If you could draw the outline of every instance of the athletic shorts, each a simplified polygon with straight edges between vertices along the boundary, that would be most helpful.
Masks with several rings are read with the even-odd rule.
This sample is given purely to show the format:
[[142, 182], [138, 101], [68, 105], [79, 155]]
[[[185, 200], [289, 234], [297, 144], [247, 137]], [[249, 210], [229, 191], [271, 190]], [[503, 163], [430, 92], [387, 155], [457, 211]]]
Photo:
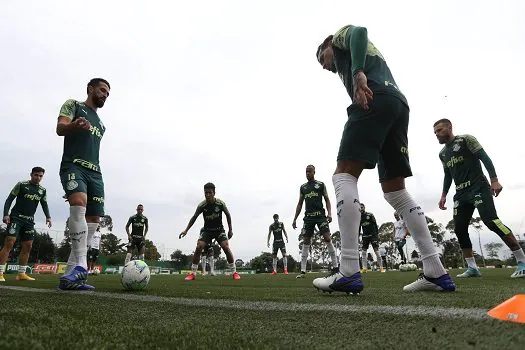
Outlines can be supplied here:
[[279, 240], [281, 241], [274, 241], [273, 244], [272, 254], [277, 256], [279, 249], [284, 257], [286, 254], [286, 248], [284, 240]]
[[4, 236], [12, 236], [16, 237], [20, 242], [25, 241], [33, 241], [36, 232], [34, 228], [34, 222], [32, 222], [11, 217], [10, 218], [10, 223], [7, 227], [7, 229], [4, 234]]
[[66, 164], [60, 171], [60, 177], [62, 185], [67, 197], [74, 193], [78, 192], [87, 193], [87, 199], [86, 216], [104, 216], [104, 183], [102, 178], [102, 174], [82, 167], [74, 164]]
[[374, 250], [375, 250], [379, 248], [379, 240], [377, 236], [371, 236], [369, 237], [362, 237], [362, 249], [366, 251], [367, 250], [371, 244]]
[[304, 224], [303, 223], [302, 233], [303, 233], [305, 237], [309, 238], [313, 237], [313, 236], [315, 228], [316, 225], [318, 229], [318, 233], [322, 235], [325, 233], [330, 232], [329, 225], [326, 216], [321, 216], [318, 218], [310, 218], [303, 220]]
[[229, 239], [228, 238], [224, 229], [218, 230], [207, 230], [203, 228], [200, 232], [199, 241], [203, 241], [211, 245], [213, 240], [215, 239], [219, 244], [224, 241]]

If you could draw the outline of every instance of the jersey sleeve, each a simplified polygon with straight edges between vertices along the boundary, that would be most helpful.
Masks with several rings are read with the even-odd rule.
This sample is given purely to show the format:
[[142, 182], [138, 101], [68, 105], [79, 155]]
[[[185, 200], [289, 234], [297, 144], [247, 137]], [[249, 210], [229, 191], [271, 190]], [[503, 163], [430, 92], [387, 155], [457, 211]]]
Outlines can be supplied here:
[[128, 227], [132, 224], [133, 216], [129, 217], [129, 218], [127, 222], [126, 227]]
[[326, 197], [328, 196], [326, 184], [324, 183], [322, 183], [323, 187], [323, 196], [327, 196]]
[[17, 197], [20, 191], [20, 187], [21, 183], [19, 181], [13, 188], [10, 193], [12, 195], [16, 197], [16, 195]]
[[224, 213], [229, 215], [230, 213], [228, 207], [227, 207], [225, 202], [221, 200], [221, 203], [222, 209]]
[[346, 25], [337, 31], [334, 36], [332, 40], [333, 45], [343, 50], [348, 50], [350, 49], [349, 42], [348, 37], [349, 39], [349, 34], [353, 26], [349, 25]]
[[196, 217], [200, 215], [203, 211], [203, 207], [204, 207], [203, 203], [200, 203], [197, 207], [195, 213], [194, 212], [194, 217]]
[[69, 120], [73, 120], [75, 113], [76, 104], [75, 100], [71, 99], [68, 99], [62, 106], [60, 110], [59, 117], [65, 117], [69, 119]]
[[470, 135], [465, 135], [464, 137], [468, 149], [474, 154], [481, 150], [483, 148], [476, 138], [474, 136]]

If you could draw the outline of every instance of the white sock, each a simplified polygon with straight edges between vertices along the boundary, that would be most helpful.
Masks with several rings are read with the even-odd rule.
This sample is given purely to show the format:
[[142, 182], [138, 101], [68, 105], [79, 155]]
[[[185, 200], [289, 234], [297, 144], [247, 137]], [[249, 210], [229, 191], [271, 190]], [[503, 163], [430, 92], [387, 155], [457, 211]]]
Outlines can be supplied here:
[[380, 270], [381, 269], [383, 269], [383, 262], [381, 257], [379, 253], [379, 251], [375, 251], [375, 253]]
[[87, 243], [88, 246], [91, 246], [92, 242], [92, 238], [95, 232], [99, 225], [98, 223], [87, 223], [88, 228]]
[[273, 262], [272, 260], [273, 266], [273, 271], [276, 271], [277, 269], [277, 258], [275, 257], [273, 257]]
[[[67, 268], [72, 268], [75, 266], [80, 266], [87, 270], [87, 237], [88, 225], [85, 218], [86, 208], [81, 206], [70, 206], [69, 227], [69, 235], [71, 239], [71, 250], [67, 265]], [[68, 273], [66, 268], [66, 274]]]
[[[333, 175], [332, 179], [336, 194], [337, 212], [338, 220], [341, 236], [341, 248], [340, 271], [344, 276], [350, 276], [359, 271], [359, 261], [358, 238], [360, 221], [359, 202], [359, 198], [357, 184], [357, 180], [353, 175], [343, 173]], [[363, 262], [363, 267], [366, 263], [366, 258]]]
[[335, 247], [334, 247], [332, 242], [330, 241], [331, 242], [326, 242], [327, 250], [331, 259], [332, 264], [332, 268], [337, 268], [338, 266], [338, 262], [335, 250]]
[[232, 273], [236, 272], [236, 266], [234, 261], [233, 263], [231, 263], [229, 264], [232, 271]]
[[523, 250], [523, 249], [520, 248], [520, 249], [513, 251], [512, 252], [515, 257], [516, 261], [519, 263], [525, 263], [525, 254]]
[[214, 257], [212, 256], [210, 257], [208, 257], [208, 261], [210, 268], [210, 273], [214, 273]]
[[198, 268], [198, 264], [193, 264], [192, 262], [191, 269], [193, 274], [196, 274], [196, 272]]
[[301, 272], [306, 272], [307, 262], [309, 251], [310, 245], [303, 243], [302, 249], [301, 264]]
[[23, 274], [26, 273], [27, 265], [19, 265], [18, 272], [19, 274]]
[[206, 265], [207, 257], [203, 255], [202, 257], [201, 255], [201, 267], [203, 274], [206, 270]]
[[437, 251], [434, 245], [427, 225], [426, 218], [422, 209], [412, 198], [406, 189], [401, 190], [384, 194], [386, 200], [404, 219], [409, 230], [420, 253], [423, 265], [423, 272], [427, 277], [436, 278], [447, 273], [441, 262]]
[[471, 258], [465, 258], [466, 261], [469, 268], [470, 267], [476, 269], [478, 269], [478, 266], [477, 265], [474, 257], [469, 257]]
[[6, 264], [2, 264], [1, 266], [0, 264], [0, 274], [3, 274], [4, 273], [6, 268]]
[[367, 251], [362, 251], [361, 254], [362, 264], [364, 269], [367, 269], [368, 267]]
[[287, 270], [287, 256], [285, 256], [284, 255], [283, 260], [284, 269]]
[[125, 259], [125, 266], [131, 259], [132, 255], [131, 253], [127, 253]]

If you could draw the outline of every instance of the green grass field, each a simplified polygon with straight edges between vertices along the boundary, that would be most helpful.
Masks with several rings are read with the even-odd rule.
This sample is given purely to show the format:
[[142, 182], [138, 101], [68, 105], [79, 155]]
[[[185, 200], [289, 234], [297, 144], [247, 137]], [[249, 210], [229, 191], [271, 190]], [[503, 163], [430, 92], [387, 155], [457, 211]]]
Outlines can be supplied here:
[[[383, 274], [371, 272], [364, 275], [365, 289], [359, 296], [322, 293], [315, 290], [311, 282], [319, 274], [307, 274], [306, 279], [295, 279], [295, 275], [242, 275], [241, 281], [234, 281], [228, 276], [199, 276], [196, 281], [186, 282], [183, 275], [153, 275], [148, 289], [140, 292], [124, 292], [118, 275], [102, 275], [90, 277], [89, 281], [97, 287], [95, 292], [63, 292], [56, 289], [58, 275], [37, 275], [34, 282], [14, 281], [15, 275], [6, 275], [7, 282], [0, 284], [0, 326], [3, 331], [0, 340], [0, 349], [191, 349], [417, 349], [525, 349], [525, 325], [499, 321], [485, 316], [486, 311], [515, 295], [525, 293], [525, 280], [509, 279], [512, 269], [485, 269], [481, 279], [455, 279], [458, 289], [456, 293], [402, 293], [402, 287], [417, 277], [417, 272], [390, 272]], [[453, 277], [459, 272], [451, 271]]]

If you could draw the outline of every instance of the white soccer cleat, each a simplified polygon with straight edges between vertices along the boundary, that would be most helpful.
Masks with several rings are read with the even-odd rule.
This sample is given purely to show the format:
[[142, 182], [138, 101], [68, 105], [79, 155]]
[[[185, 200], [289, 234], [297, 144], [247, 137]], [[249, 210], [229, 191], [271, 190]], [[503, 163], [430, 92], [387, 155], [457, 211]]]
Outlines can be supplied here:
[[331, 274], [325, 277], [319, 278], [314, 279], [313, 284], [315, 288], [324, 292], [328, 292], [330, 293], [335, 291], [340, 292], [344, 292], [348, 294], [358, 294], [362, 291], [364, 286], [362, 280], [360, 272], [358, 272], [349, 277], [344, 276], [338, 269], [334, 269]]
[[417, 280], [408, 285], [404, 286], [403, 291], [408, 292], [431, 291], [447, 291], [451, 292], [455, 291], [456, 287], [454, 283], [448, 274], [446, 274], [437, 278], [430, 278], [421, 273]]
[[519, 264], [518, 262], [518, 266], [516, 270], [510, 277], [513, 278], [525, 278], [525, 263], [520, 262]]
[[296, 276], [296, 279], [303, 278], [305, 277], [305, 272], [302, 272]]

